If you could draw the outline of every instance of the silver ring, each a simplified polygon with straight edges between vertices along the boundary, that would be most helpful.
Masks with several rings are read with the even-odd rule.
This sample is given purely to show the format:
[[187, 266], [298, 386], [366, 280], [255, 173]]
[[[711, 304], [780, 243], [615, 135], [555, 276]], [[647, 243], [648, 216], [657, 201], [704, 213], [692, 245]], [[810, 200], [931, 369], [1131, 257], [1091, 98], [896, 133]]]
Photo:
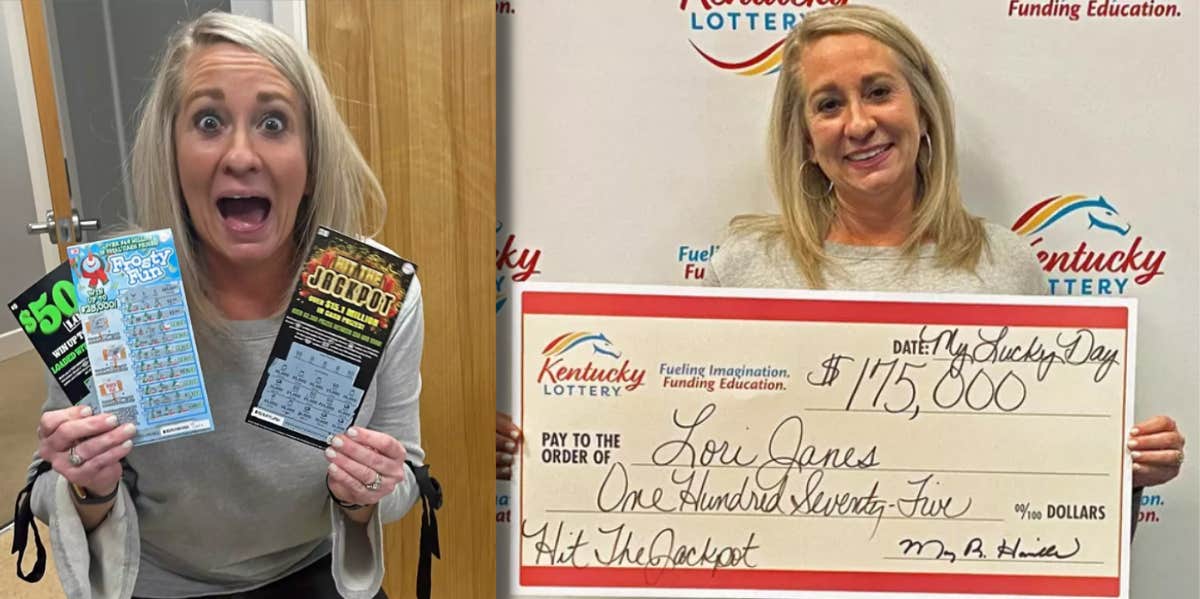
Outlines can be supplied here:
[[76, 446], [72, 446], [69, 450], [68, 454], [68, 458], [69, 462], [72, 466], [76, 467], [80, 466], [86, 461], [76, 453]]
[[383, 480], [383, 476], [379, 473], [375, 471], [375, 476], [374, 480], [370, 483], [364, 485], [366, 489], [373, 492], [380, 490]]
[[1177, 462], [1178, 466], [1183, 464], [1185, 460], [1185, 456], [1184, 452], [1181, 448], [1180, 450], [1178, 450], [1179, 456], [1178, 454]]

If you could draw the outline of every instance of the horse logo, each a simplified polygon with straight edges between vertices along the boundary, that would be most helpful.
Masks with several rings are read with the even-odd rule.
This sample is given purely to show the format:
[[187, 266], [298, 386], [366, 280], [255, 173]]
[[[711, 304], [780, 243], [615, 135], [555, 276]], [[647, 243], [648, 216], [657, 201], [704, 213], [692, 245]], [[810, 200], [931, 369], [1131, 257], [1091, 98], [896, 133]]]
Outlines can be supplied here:
[[561, 355], [581, 344], [590, 344], [593, 353], [608, 356], [614, 359], [621, 358], [621, 353], [604, 334], [589, 332], [569, 332], [553, 339], [542, 351], [543, 355], [548, 357]]
[[[1116, 208], [1102, 196], [1090, 197], [1082, 195], [1052, 196], [1036, 204], [1023, 213], [1012, 226], [1012, 230], [1022, 236], [1031, 237], [1038, 234], [1059, 221], [1075, 213], [1086, 214], [1088, 221], [1088, 229], [1094, 228], [1113, 232], [1124, 237], [1131, 231], [1132, 225], [1120, 216]], [[1032, 243], [1041, 241], [1040, 237]]]

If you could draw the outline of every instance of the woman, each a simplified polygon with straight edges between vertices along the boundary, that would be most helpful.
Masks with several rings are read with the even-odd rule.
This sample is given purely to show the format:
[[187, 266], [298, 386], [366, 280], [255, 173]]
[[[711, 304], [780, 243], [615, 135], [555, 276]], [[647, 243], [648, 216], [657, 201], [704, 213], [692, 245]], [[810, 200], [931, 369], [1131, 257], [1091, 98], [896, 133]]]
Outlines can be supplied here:
[[[984, 222], [966, 212], [958, 188], [953, 116], [947, 86], [931, 56], [908, 28], [883, 10], [862, 6], [844, 6], [812, 11], [787, 38], [771, 116], [769, 148], [774, 186], [783, 214], [738, 217], [708, 270], [704, 283], [719, 286], [1015, 294], [1046, 294], [1047, 286], [1042, 270], [1023, 242], [1007, 229]], [[1160, 484], [1175, 478], [1182, 463], [1184, 439], [1171, 419], [1160, 415], [1138, 424], [1130, 433], [1135, 488]], [[509, 478], [519, 432], [505, 414], [496, 415], [497, 478]]]
[[[243, 423], [300, 267], [300, 260], [321, 224], [361, 238], [379, 223], [385, 205], [382, 189], [356, 147], [313, 60], [285, 34], [255, 19], [214, 12], [182, 27], [170, 40], [144, 104], [130, 168], [141, 230], [173, 228], [214, 420], [214, 432], [131, 449], [132, 425], [117, 426], [112, 417], [69, 405], [54, 385], [39, 426], [39, 456], [54, 468], [36, 480], [32, 501], [35, 513], [50, 524], [56, 563], [68, 597], [183, 597], [236, 595], [240, 597], [382, 597], [382, 523], [400, 518], [413, 504], [419, 492], [407, 460], [420, 464], [418, 403], [423, 326], [419, 285], [414, 279], [395, 322], [393, 335], [353, 427], [335, 438], [324, 456], [301, 444]], [[122, 457], [137, 474], [135, 486], [122, 479]]]

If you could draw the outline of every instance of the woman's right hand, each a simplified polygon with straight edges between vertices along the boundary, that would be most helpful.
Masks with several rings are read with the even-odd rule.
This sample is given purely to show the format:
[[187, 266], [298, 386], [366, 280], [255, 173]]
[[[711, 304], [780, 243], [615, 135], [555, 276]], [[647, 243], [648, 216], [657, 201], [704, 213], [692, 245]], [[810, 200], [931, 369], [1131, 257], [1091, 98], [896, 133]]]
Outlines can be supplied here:
[[515, 425], [507, 414], [496, 412], [496, 479], [501, 480], [510, 480], [512, 473], [512, 465], [522, 437], [521, 430]]
[[[130, 453], [132, 446], [132, 439], [136, 430], [133, 424], [118, 426], [116, 417], [108, 414], [93, 415], [90, 407], [83, 405], [43, 413], [37, 431], [39, 440], [38, 455], [68, 481], [85, 489], [89, 495], [103, 496], [113, 493], [123, 475], [120, 460]], [[73, 464], [71, 458], [72, 448], [80, 461], [78, 465]]]

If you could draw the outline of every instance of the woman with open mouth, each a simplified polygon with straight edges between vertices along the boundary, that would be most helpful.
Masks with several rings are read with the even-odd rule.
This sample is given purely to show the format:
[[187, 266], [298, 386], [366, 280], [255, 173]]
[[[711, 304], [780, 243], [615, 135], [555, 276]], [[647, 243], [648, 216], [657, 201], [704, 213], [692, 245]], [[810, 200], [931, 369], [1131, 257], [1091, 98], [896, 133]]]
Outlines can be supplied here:
[[[35, 480], [32, 509], [49, 526], [60, 579], [68, 597], [383, 597], [382, 524], [402, 517], [420, 495], [411, 464], [422, 464], [418, 414], [423, 321], [419, 283], [413, 280], [393, 322], [391, 338], [353, 424], [325, 453], [243, 423], [308, 249], [320, 225], [363, 239], [381, 226], [385, 196], [340, 116], [318, 68], [308, 54], [283, 32], [254, 19], [214, 11], [182, 26], [170, 39], [144, 103], [131, 161], [138, 230], [173, 229], [216, 430], [133, 450], [134, 425], [117, 425], [115, 417], [72, 406], [54, 384], [39, 425], [39, 456], [54, 468]], [[137, 476], [123, 475], [122, 459]]]

